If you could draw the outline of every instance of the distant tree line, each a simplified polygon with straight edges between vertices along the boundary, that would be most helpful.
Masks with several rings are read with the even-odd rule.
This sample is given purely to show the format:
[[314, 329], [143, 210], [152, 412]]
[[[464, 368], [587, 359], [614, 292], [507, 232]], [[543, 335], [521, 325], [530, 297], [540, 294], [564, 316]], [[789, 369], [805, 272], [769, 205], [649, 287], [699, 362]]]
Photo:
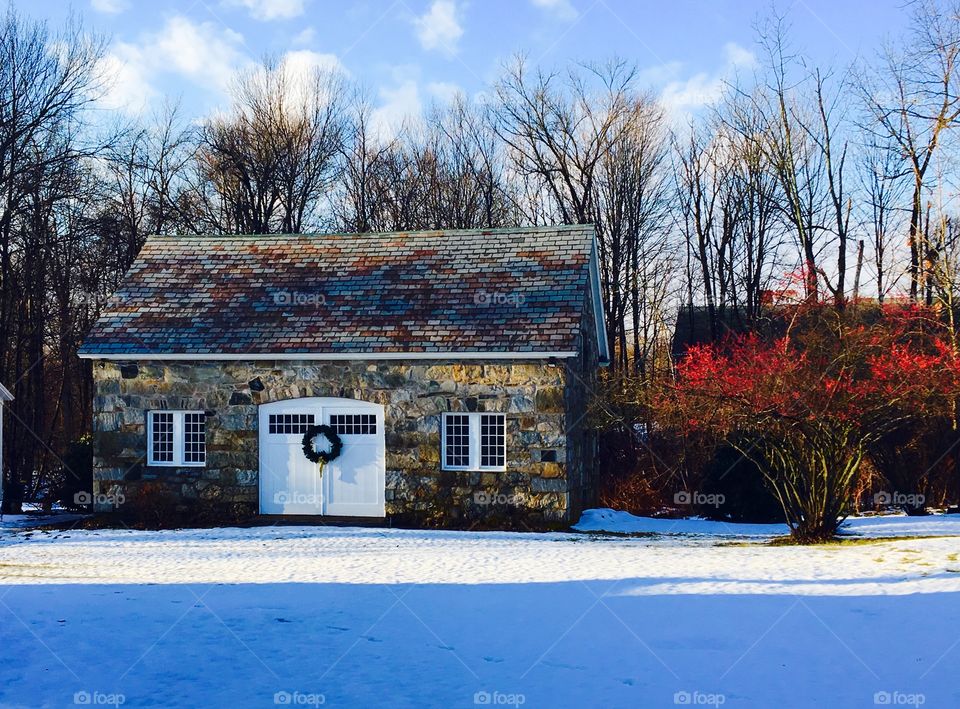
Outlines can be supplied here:
[[758, 63], [730, 81], [721, 99], [693, 116], [676, 116], [641, 82], [635, 65], [622, 59], [546, 69], [519, 57], [508, 64], [480, 101], [459, 97], [394, 130], [385, 130], [366, 91], [333, 69], [296, 74], [282, 60], [268, 59], [234, 77], [229, 108], [195, 122], [173, 102], [143, 120], [111, 119], [98, 102], [107, 81], [100, 70], [109, 43], [74, 21], [57, 30], [9, 10], [0, 23], [0, 378], [16, 395], [5, 436], [7, 501], [48, 495], [62, 471], [65, 451], [90, 431], [92, 385], [89, 365], [76, 358], [77, 347], [149, 234], [375, 231], [577, 223], [596, 224], [607, 325], [617, 374], [642, 383], [672, 371], [669, 342], [678, 304], [702, 307], [713, 339], [733, 323], [749, 326], [772, 298], [828, 301], [841, 309], [861, 299], [903, 297], [941, 307], [955, 334], [960, 234], [955, 216], [956, 128], [960, 120], [960, 11], [955, 3], [921, 1], [910, 5], [910, 22], [888, 47], [849, 67], [816, 67], [790, 44], [787, 18], [774, 15], [757, 22]]

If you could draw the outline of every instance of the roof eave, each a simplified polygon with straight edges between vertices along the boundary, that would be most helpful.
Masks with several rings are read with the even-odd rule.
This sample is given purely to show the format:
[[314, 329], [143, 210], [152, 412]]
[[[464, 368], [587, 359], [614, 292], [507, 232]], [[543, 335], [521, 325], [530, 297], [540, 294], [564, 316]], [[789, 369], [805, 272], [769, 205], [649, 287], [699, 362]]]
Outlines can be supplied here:
[[14, 397], [12, 393], [2, 384], [0, 384], [0, 400], [5, 401], [13, 401]]
[[590, 290], [594, 305], [594, 315], [599, 357], [599, 365], [605, 367], [611, 365], [611, 358], [606, 329], [605, 315], [602, 295], [599, 264], [599, 253], [597, 241], [594, 234], [590, 270]]
[[478, 351], [464, 352], [446, 351], [419, 352], [324, 352], [228, 353], [150, 353], [146, 352], [110, 353], [80, 352], [77, 356], [82, 359], [96, 360], [197, 361], [243, 361], [276, 360], [332, 361], [359, 360], [527, 360], [531, 359], [544, 360], [577, 357], [578, 351], [548, 351], [502, 352]]

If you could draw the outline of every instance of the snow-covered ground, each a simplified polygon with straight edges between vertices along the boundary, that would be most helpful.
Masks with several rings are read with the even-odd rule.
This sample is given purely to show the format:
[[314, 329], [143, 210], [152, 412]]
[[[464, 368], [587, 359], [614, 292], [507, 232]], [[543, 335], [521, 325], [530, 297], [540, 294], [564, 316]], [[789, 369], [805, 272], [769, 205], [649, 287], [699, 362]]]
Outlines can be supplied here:
[[[322, 527], [288, 527], [157, 532], [107, 531], [32, 532], [10, 529], [0, 534], [0, 706], [72, 706], [113, 701], [127, 706], [476, 706], [630, 706], [871, 707], [880, 705], [960, 707], [960, 537], [936, 537], [807, 548], [764, 545], [758, 539], [733, 545], [693, 519], [667, 530], [650, 528], [660, 521], [631, 522], [668, 536], [637, 537], [567, 534], [468, 533]], [[861, 522], [875, 536], [916, 535], [916, 523], [904, 517]], [[585, 517], [583, 526], [599, 528], [603, 510]], [[953, 518], [934, 518], [925, 523], [951, 525]]]
[[5, 531], [35, 527], [39, 525], [55, 525], [73, 522], [82, 519], [85, 515], [58, 510], [51, 513], [43, 513], [38, 510], [23, 514], [9, 514], [3, 515], [0, 521], [0, 535]]
[[[788, 535], [789, 529], [786, 524], [759, 524], [733, 523], [693, 518], [676, 519], [640, 517], [621, 511], [604, 508], [585, 510], [575, 529], [586, 532], [607, 532], [617, 534], [638, 534], [683, 535], [715, 537], [771, 538]], [[921, 536], [960, 535], [960, 514], [938, 515], [908, 517], [904, 515], [891, 515], [848, 518], [841, 528], [841, 536], [855, 538], [875, 538]]]

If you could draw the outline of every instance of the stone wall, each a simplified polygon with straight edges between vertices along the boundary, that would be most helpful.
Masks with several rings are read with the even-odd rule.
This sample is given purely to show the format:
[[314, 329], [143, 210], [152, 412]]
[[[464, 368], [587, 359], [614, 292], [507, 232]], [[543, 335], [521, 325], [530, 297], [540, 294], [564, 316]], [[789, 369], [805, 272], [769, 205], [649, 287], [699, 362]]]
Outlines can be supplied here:
[[571, 520], [578, 519], [582, 510], [595, 504], [598, 490], [598, 460], [597, 437], [592, 425], [595, 405], [600, 357], [596, 332], [596, 314], [593, 307], [593, 300], [588, 298], [581, 322], [579, 356], [566, 362], [566, 409], [565, 429], [567, 433], [567, 473], [569, 496], [568, 503]]
[[[583, 369], [590, 364], [578, 358], [574, 363], [552, 365], [539, 362], [480, 364], [445, 362], [209, 362], [93, 363], [97, 393], [94, 403], [94, 493], [107, 495], [122, 493], [127, 500], [135, 499], [146, 485], [173, 493], [183, 504], [225, 509], [239, 516], [256, 514], [258, 502], [258, 460], [257, 405], [283, 399], [316, 396], [353, 398], [385, 405], [386, 507], [389, 519], [398, 524], [439, 526], [532, 527], [571, 521], [590, 485], [588, 473], [578, 457], [585, 449], [580, 431], [582, 416], [566, 407], [584, 405]], [[440, 464], [440, 414], [449, 411], [505, 412], [507, 419], [507, 470], [503, 472], [442, 471]], [[145, 411], [156, 409], [207, 410], [207, 465], [201, 469], [146, 466]], [[568, 387], [568, 366], [577, 368], [576, 388]], [[567, 476], [572, 466], [576, 478]], [[576, 450], [567, 447], [575, 439]]]

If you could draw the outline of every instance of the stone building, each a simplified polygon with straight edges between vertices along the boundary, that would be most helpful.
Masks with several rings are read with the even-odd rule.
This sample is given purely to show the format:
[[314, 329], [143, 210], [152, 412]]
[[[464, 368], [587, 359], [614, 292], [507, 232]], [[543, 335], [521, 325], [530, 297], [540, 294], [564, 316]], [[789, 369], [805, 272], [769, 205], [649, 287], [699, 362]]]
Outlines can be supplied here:
[[185, 509], [218, 510], [230, 515], [315, 515], [340, 518], [371, 517], [406, 525], [493, 526], [570, 523], [595, 495], [595, 443], [587, 428], [588, 401], [597, 372], [608, 360], [593, 226], [346, 235], [156, 236], [148, 240], [80, 351], [94, 363], [94, 498], [134, 500], [148, 483], [173, 495]]

